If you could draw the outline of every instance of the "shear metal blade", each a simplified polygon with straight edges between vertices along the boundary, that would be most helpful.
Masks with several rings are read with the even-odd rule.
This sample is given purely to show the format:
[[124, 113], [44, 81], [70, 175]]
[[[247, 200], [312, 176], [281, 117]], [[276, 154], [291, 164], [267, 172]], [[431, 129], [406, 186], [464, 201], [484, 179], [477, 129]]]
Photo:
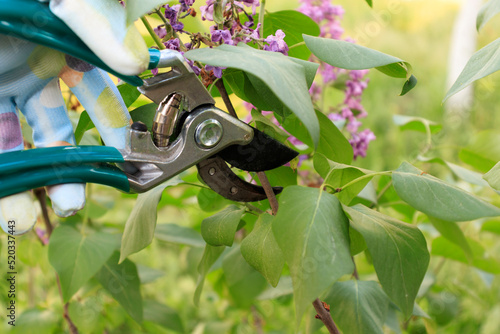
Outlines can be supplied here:
[[232, 166], [247, 171], [264, 171], [273, 169], [281, 166], [295, 158], [298, 154], [297, 152], [282, 144], [278, 141], [258, 130], [254, 128], [254, 139], [247, 145], [231, 145], [217, 154]]
[[[220, 195], [230, 200], [240, 202], [251, 202], [263, 200], [267, 198], [264, 189], [260, 186], [255, 185], [242, 180], [230, 169], [222, 158], [218, 156], [214, 156], [199, 163], [197, 166], [199, 174], [203, 181], [213, 190]], [[279, 194], [283, 188], [279, 187], [273, 187], [274, 194]]]

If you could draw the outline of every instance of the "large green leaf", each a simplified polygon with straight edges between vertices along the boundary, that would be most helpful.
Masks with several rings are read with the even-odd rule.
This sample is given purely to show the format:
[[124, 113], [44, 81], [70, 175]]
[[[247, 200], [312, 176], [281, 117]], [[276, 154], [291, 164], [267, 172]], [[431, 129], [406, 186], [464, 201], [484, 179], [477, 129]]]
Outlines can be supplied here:
[[315, 143], [319, 142], [319, 126], [317, 118], [315, 114], [308, 90], [308, 81], [310, 81], [311, 63], [306, 62], [287, 57], [279, 53], [257, 50], [240, 43], [239, 46], [222, 45], [216, 48], [211, 49], [207, 48], [188, 51], [184, 55], [189, 59], [199, 61], [214, 66], [228, 67], [241, 70], [261, 80], [280, 101], [300, 119], [304, 123]]
[[384, 290], [392, 301], [401, 309], [406, 318], [412, 314], [416, 297], [429, 263], [429, 256], [425, 238], [417, 227], [402, 222], [361, 205], [350, 207], [344, 206], [344, 210], [350, 218], [351, 226], [359, 232], [364, 237], [380, 282]]
[[101, 232], [82, 235], [79, 231], [71, 227], [62, 225], [55, 229], [51, 236], [49, 246], [49, 261], [56, 271], [60, 278], [63, 300], [66, 302], [92, 277], [97, 273], [119, 246], [119, 240], [116, 236]]
[[204, 247], [205, 243], [203, 239], [200, 234], [196, 231], [190, 228], [173, 224], [157, 224], [154, 235], [158, 239], [167, 242], [178, 244], [186, 245], [194, 247]]
[[449, 90], [443, 100], [443, 102], [449, 98], [474, 82], [495, 72], [500, 69], [500, 39], [498, 39], [484, 47], [475, 53], [469, 60], [455, 82]]
[[198, 267], [199, 276], [193, 300], [196, 306], [197, 304], [198, 306], [206, 275], [209, 273], [211, 268], [224, 251], [225, 246], [221, 246], [217, 247], [213, 246], [207, 244], [204, 251], [203, 255]]
[[500, 262], [493, 258], [485, 256], [485, 251], [482, 245], [478, 242], [471, 239], [466, 239], [473, 253], [472, 264], [461, 247], [443, 237], [437, 237], [432, 242], [431, 254], [435, 256], [440, 256], [460, 262], [471, 265], [486, 272], [494, 274], [500, 274]]
[[304, 34], [304, 41], [313, 54], [323, 61], [333, 66], [350, 70], [357, 70], [374, 68], [389, 76], [397, 78], [405, 78], [406, 82], [401, 95], [403, 95], [410, 90], [416, 85], [416, 79], [412, 74], [412, 69], [410, 64], [398, 58], [352, 43], [344, 41], [310, 36]]
[[174, 331], [178, 333], [185, 333], [184, 326], [182, 320], [177, 312], [173, 309], [165, 305], [153, 300], [144, 300], [144, 321], [147, 321], [155, 323], [161, 326], [166, 329]]
[[444, 221], [433, 217], [429, 217], [430, 220], [434, 227], [439, 231], [442, 236], [453, 243], [457, 245], [462, 249], [469, 261], [472, 261], [473, 256], [472, 251], [465, 236], [460, 228], [457, 223]]
[[332, 318], [338, 326], [344, 333], [355, 334], [384, 334], [383, 327], [386, 318], [389, 305], [389, 300], [377, 282], [370, 281], [366, 281], [350, 280], [352, 281], [339, 282], [335, 283], [329, 293], [324, 299], [331, 307]]
[[[312, 52], [302, 43], [303, 39], [302, 34], [317, 36], [321, 33], [318, 24], [309, 17], [295, 10], [286, 10], [270, 13], [266, 13], [264, 19], [264, 33], [262, 37], [265, 38], [270, 35], [274, 35], [278, 29], [281, 29], [286, 35], [284, 39], [289, 47], [289, 56], [307, 60]], [[253, 19], [258, 23], [258, 15]]]
[[138, 87], [136, 87], [124, 82], [121, 83], [121, 84], [117, 86], [118, 89], [126, 107], [128, 108], [129, 107], [139, 98], [141, 94], [137, 88]]
[[354, 269], [349, 247], [348, 222], [336, 197], [320, 189], [293, 186], [285, 188], [279, 200], [280, 209], [273, 223], [272, 229], [277, 242], [283, 252], [286, 261], [289, 267], [293, 282], [296, 314], [299, 322], [307, 306], [343, 275], [352, 273]]
[[247, 262], [264, 276], [273, 287], [276, 287], [279, 281], [284, 265], [284, 259], [283, 254], [277, 243], [272, 231], [272, 222], [274, 217], [267, 214], [262, 214], [256, 224], [253, 230], [243, 241], [241, 245], [241, 253]]
[[258, 295], [263, 292], [267, 285], [265, 278], [245, 261], [241, 253], [239, 245], [235, 245], [224, 258], [222, 264], [223, 269], [229, 291], [236, 304], [240, 307], [247, 308], [252, 305]]
[[144, 15], [158, 7], [164, 4], [174, 2], [171, 0], [126, 0], [126, 25], [128, 26], [134, 22], [140, 17]]
[[126, 260], [119, 264], [118, 261], [120, 256], [119, 252], [115, 252], [103, 266], [100, 271], [96, 274], [96, 277], [100, 283], [111, 295], [127, 312], [131, 317], [139, 323], [142, 323], [143, 311], [142, 297], [140, 289], [140, 284], [141, 284], [136, 266], [132, 261]]
[[465, 191], [456, 187], [449, 185], [438, 179], [425, 173], [413, 166], [405, 162], [397, 170], [393, 172], [393, 181], [395, 190], [402, 199], [416, 209], [434, 217], [447, 221], [467, 221], [483, 217], [489, 217], [500, 216], [500, 209]]
[[477, 30], [480, 31], [489, 20], [500, 12], [500, 1], [498, 0], [490, 0], [482, 6], [477, 16], [476, 25]]
[[121, 262], [131, 254], [138, 252], [150, 244], [153, 240], [157, 218], [157, 207], [163, 191], [168, 187], [177, 185], [183, 182], [180, 178], [176, 177], [152, 189], [145, 193], [139, 194], [135, 205], [125, 225], [125, 229], [122, 237], [120, 261]]
[[201, 226], [201, 233], [204, 240], [209, 244], [213, 246], [232, 246], [237, 229], [245, 209], [235, 205], [231, 205], [214, 215], [203, 220]]
[[459, 158], [464, 162], [474, 167], [480, 171], [485, 173], [492, 169], [499, 160], [500, 162], [500, 145], [497, 144], [500, 142], [500, 132], [493, 130], [487, 130], [479, 133], [475, 136], [473, 142], [465, 148], [460, 151]]

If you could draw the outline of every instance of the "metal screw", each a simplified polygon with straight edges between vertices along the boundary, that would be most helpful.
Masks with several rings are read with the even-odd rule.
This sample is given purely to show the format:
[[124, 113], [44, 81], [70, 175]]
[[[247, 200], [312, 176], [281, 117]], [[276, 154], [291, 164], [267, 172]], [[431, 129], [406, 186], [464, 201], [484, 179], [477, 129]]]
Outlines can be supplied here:
[[210, 177], [211, 176], [215, 175], [216, 171], [216, 169], [212, 167], [211, 169], [210, 167], [208, 174], [209, 172]]
[[211, 148], [217, 145], [221, 139], [223, 135], [223, 128], [219, 121], [212, 119], [207, 119], [198, 125], [195, 132], [195, 138], [196, 142], [200, 147], [205, 148]]
[[231, 187], [230, 189], [230, 193], [234, 195], [235, 194], [239, 191], [238, 190], [236, 187]]

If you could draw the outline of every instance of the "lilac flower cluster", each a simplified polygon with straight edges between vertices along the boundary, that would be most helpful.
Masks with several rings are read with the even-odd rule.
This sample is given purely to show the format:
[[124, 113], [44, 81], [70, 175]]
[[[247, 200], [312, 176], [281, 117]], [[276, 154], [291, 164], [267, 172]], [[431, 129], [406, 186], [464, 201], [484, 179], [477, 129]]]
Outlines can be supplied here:
[[[194, 5], [194, 0], [179, 0], [179, 5], [164, 5], [164, 15], [168, 24], [164, 24], [154, 28], [154, 32], [162, 41], [166, 48], [178, 51], [182, 53], [186, 51], [199, 46], [200, 42], [209, 46], [213, 46], [222, 44], [235, 45], [242, 42], [246, 44], [252, 42], [258, 44], [263, 50], [288, 54], [288, 46], [284, 40], [285, 34], [282, 30], [278, 30], [275, 35], [271, 35], [264, 39], [262, 39], [259, 33], [260, 25], [255, 23], [253, 18], [257, 9], [260, 5], [260, 0], [240, 0], [228, 1], [224, 10], [223, 17], [223, 21], [211, 26], [209, 35], [197, 34], [192, 34], [183, 30], [185, 25], [179, 20], [189, 15], [195, 15], [194, 9], [190, 6]], [[202, 70], [192, 62], [188, 61], [196, 73], [206, 77], [206, 82], [213, 82], [210, 78], [213, 74], [216, 78], [221, 78], [223, 68], [214, 67], [206, 65]], [[205, 5], [200, 7], [201, 15], [203, 20], [214, 21], [215, 0], [207, 0]], [[191, 39], [191, 43], [182, 44], [178, 34], [183, 33], [190, 35]], [[246, 22], [241, 23], [240, 16], [243, 12], [247, 18]], [[247, 8], [251, 8], [251, 13], [247, 13]], [[154, 75], [158, 74], [157, 70], [153, 70]]]
[[[375, 135], [368, 129], [359, 132], [361, 124], [360, 120], [368, 115], [361, 103], [363, 91], [367, 88], [368, 81], [365, 77], [369, 70], [355, 70], [349, 71], [337, 68], [316, 59], [310, 59], [320, 63], [319, 72], [322, 78], [322, 83], [314, 82], [311, 88], [310, 92], [314, 102], [319, 102], [325, 89], [335, 83], [338, 83], [341, 79], [345, 80], [345, 97], [342, 104], [329, 110], [329, 118], [334, 121], [345, 121], [346, 129], [351, 135], [350, 142], [354, 150], [354, 157], [365, 157], [368, 145], [371, 141], [375, 139]], [[298, 11], [308, 16], [320, 25], [320, 36], [326, 38], [341, 39], [344, 32], [340, 22], [344, 14], [344, 10], [341, 6], [332, 4], [330, 0], [299, 0], [301, 4]], [[345, 41], [354, 42], [350, 38]]]

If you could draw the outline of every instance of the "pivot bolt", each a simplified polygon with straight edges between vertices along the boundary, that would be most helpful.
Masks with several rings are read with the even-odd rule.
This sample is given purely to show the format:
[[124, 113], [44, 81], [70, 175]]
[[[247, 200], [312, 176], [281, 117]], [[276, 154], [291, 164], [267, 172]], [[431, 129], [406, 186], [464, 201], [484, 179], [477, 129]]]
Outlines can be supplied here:
[[217, 170], [213, 167], [209, 169], [209, 175], [211, 176], [215, 175], [216, 171]]
[[217, 145], [220, 141], [223, 135], [223, 130], [222, 126], [218, 120], [212, 119], [207, 119], [199, 124], [196, 129], [195, 134], [195, 140], [197, 144], [201, 147], [206, 149], [211, 148]]

